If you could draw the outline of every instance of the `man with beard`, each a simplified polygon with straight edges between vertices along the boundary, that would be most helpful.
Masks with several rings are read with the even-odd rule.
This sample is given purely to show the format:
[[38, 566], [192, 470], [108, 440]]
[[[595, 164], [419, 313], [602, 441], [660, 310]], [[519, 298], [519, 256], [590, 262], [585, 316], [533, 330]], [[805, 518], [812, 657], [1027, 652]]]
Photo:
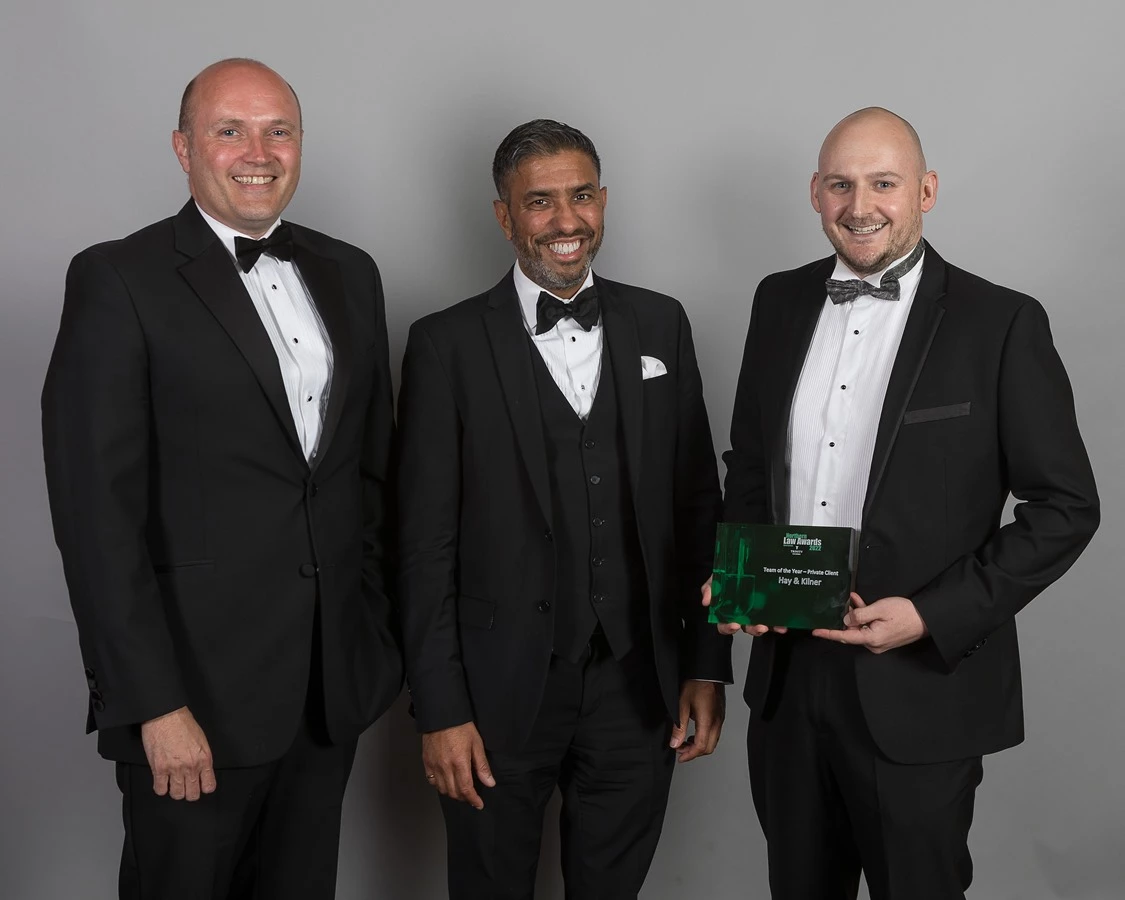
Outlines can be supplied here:
[[[1076, 422], [1071, 390], [1040, 303], [947, 264], [922, 238], [922, 216], [936, 203], [938, 176], [927, 168], [917, 135], [907, 121], [875, 107], [846, 117], [827, 135], [810, 194], [836, 256], [764, 279], [755, 298], [733, 413], [724, 512], [727, 521], [852, 527], [861, 533], [857, 588], [842, 629], [799, 633], [756, 626], [745, 693], [751, 712], [748, 740], [753, 801], [768, 842], [770, 886], [775, 900], [855, 898], [862, 869], [873, 900], [962, 898], [973, 876], [967, 841], [983, 757], [1024, 739], [1015, 614], [1075, 562], [1097, 527], [1100, 509], [1090, 466]], [[1015, 520], [1000, 527], [1008, 495], [1016, 497]]]
[[535, 120], [512, 130], [494, 155], [495, 215], [518, 261], [493, 289], [413, 324], [405, 354], [400, 402], [401, 593], [408, 675], [427, 779], [439, 793], [447, 829], [451, 898], [532, 898], [545, 805], [557, 784], [562, 791], [562, 864], [568, 897], [625, 899], [638, 895], [659, 838], [673, 766], [713, 751], [724, 716], [724, 684], [731, 680], [729, 640], [707, 625], [696, 600], [699, 583], [710, 569], [720, 500], [714, 455], [690, 328], [681, 305], [667, 296], [599, 278], [590, 268], [602, 240], [606, 194], [594, 145], [580, 131], [552, 120]]
[[177, 215], [78, 254], [68, 273], [62, 319], [43, 394], [44, 447], [51, 512], [73, 606], [90, 694], [88, 730], [97, 729], [99, 752], [116, 763], [125, 829], [119, 895], [130, 900], [331, 898], [335, 891], [342, 800], [360, 733], [395, 699], [402, 682], [401, 657], [385, 573], [389, 551], [393, 409], [381, 280], [371, 257], [349, 244], [280, 219], [297, 186], [301, 164], [301, 110], [294, 91], [276, 72], [253, 60], [231, 59], [209, 66], [187, 85], [172, 142], [192, 195]]

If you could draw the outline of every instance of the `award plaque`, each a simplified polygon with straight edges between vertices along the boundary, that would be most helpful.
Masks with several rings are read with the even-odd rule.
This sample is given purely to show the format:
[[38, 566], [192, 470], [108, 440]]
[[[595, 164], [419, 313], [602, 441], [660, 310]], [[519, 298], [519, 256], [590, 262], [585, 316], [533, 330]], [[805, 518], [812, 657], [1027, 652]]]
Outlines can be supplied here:
[[855, 566], [858, 549], [858, 533], [853, 529], [844, 527], [782, 526], [755, 524], [719, 523], [717, 530], [709, 618], [710, 623], [758, 624], [803, 629], [823, 628], [840, 629], [855, 582]]

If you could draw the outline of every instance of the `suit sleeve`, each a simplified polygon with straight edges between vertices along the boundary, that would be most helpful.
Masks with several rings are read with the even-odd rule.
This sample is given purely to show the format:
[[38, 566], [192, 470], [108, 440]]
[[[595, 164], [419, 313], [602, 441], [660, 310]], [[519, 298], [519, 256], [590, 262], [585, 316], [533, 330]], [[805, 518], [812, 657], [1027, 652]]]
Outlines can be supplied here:
[[62, 319], [42, 395], [43, 435], [48, 494], [55, 536], [62, 558], [91, 694], [92, 730], [141, 723], [187, 704], [161, 596], [147, 548], [151, 427], [147, 345], [127, 287], [112, 263], [95, 251], [86, 251], [74, 259], [68, 272]]
[[1090, 463], [1077, 424], [1070, 382], [1053, 344], [1045, 311], [1031, 299], [1018, 309], [1005, 340], [999, 378], [999, 439], [1011, 493], [1019, 502], [1014, 509], [1014, 521], [999, 529], [979, 550], [958, 560], [912, 598], [942, 658], [951, 671], [990, 634], [1068, 570], [1091, 539], [1099, 523], [1099, 503]]
[[396, 470], [393, 389], [390, 374], [388, 341], [383, 290], [378, 270], [372, 261], [374, 284], [374, 311], [376, 323], [375, 359], [376, 371], [366, 418], [363, 448], [360, 464], [364, 518], [362, 567], [364, 592], [373, 609], [395, 637], [399, 639], [399, 629], [392, 599], [395, 587], [394, 567], [396, 560], [394, 540], [396, 483], [393, 476]]
[[707, 611], [700, 602], [700, 588], [712, 572], [715, 541], [715, 528], [722, 506], [714, 449], [690, 324], [683, 309], [679, 308], [677, 445], [674, 493], [674, 523], [679, 559], [679, 594], [682, 599], [685, 628], [681, 658], [681, 677], [732, 683], [731, 637], [718, 634], [717, 629], [707, 622]]
[[418, 731], [428, 732], [464, 724], [474, 718], [462, 664], [456, 613], [456, 564], [459, 543], [462, 427], [450, 381], [427, 331], [415, 324], [411, 329], [405, 353], [399, 399], [400, 449], [399, 486], [400, 594], [407, 672]]
[[758, 367], [760, 355], [758, 350], [763, 284], [758, 289], [754, 300], [737, 384], [730, 429], [731, 448], [722, 455], [727, 469], [724, 486], [723, 521], [739, 523], [765, 523], [769, 521], [767, 478], [767, 448], [764, 442], [760, 403]]

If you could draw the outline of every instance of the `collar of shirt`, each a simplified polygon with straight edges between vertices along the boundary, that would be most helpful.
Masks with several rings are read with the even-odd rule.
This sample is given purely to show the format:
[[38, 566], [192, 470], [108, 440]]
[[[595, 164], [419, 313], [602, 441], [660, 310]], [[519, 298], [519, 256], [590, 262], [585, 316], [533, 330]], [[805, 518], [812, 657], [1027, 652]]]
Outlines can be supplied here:
[[[925, 258], [925, 250], [916, 265], [900, 279], [900, 300], [912, 299], [920, 280]], [[852, 280], [858, 277], [837, 255], [834, 271], [830, 277], [835, 280]], [[869, 275], [861, 279], [878, 288], [885, 273], [911, 254], [908, 253], [892, 262], [880, 272]], [[841, 304], [841, 308], [845, 308], [848, 304]]]
[[[551, 332], [536, 336], [535, 331], [537, 320], [537, 304], [539, 295], [544, 289], [532, 281], [523, 271], [518, 262], [514, 266], [513, 278], [524, 320], [525, 326], [533, 339], [547, 337]], [[593, 275], [591, 267], [579, 289], [581, 291], [593, 285]], [[556, 298], [565, 303], [571, 301], [561, 298]], [[547, 291], [554, 296], [553, 292]]]
[[197, 208], [204, 219], [219, 238], [233, 260], [237, 261], [235, 250], [235, 237], [242, 237], [255, 240], [267, 237], [280, 225], [282, 219], [278, 218], [259, 238], [252, 238], [220, 222], [208, 214], [196, 203]]

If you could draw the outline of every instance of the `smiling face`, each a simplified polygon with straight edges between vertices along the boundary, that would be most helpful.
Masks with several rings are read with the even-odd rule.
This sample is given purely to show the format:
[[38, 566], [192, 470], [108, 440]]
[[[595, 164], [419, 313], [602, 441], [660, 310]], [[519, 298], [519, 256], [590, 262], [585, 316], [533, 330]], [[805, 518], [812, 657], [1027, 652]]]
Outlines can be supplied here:
[[881, 271], [897, 259], [908, 254], [922, 237], [922, 215], [935, 205], [937, 193], [937, 174], [926, 170], [921, 148], [912, 130], [903, 120], [884, 110], [865, 110], [847, 117], [830, 132], [819, 154], [819, 171], [813, 175], [810, 187], [812, 205], [820, 215], [823, 229], [841, 260], [860, 278]]
[[238, 62], [216, 64], [197, 76], [191, 107], [191, 122], [189, 132], [173, 132], [173, 147], [188, 179], [191, 194], [202, 209], [217, 220], [249, 237], [259, 237], [276, 221], [294, 194], [300, 175], [302, 131], [297, 100], [289, 86], [273, 71], [261, 65]]
[[521, 269], [535, 283], [565, 299], [572, 297], [581, 286], [601, 244], [604, 232], [603, 217], [607, 194], [600, 185], [595, 164], [587, 154], [574, 149], [548, 155], [527, 158], [508, 179], [506, 199], [494, 200], [494, 212], [505, 235], [512, 243]]

